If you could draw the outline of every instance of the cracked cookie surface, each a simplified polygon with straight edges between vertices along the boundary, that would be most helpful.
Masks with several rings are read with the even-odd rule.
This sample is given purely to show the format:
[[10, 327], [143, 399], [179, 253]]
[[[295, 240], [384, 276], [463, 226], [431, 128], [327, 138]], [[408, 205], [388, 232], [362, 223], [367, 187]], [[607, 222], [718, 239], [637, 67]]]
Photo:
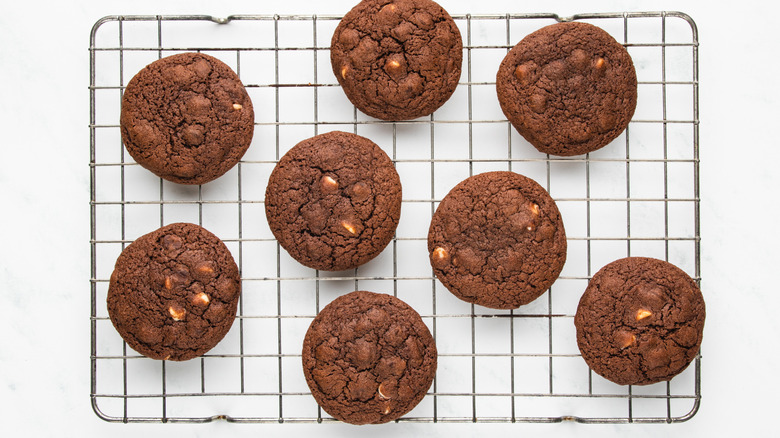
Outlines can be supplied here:
[[385, 120], [407, 120], [429, 115], [446, 102], [455, 90], [461, 74], [462, 54], [462, 41], [459, 30], [451, 17], [441, 6], [430, 0], [364, 0], [347, 13], [336, 28], [331, 43], [331, 63], [334, 74], [348, 98], [359, 110], [373, 117]]
[[637, 79], [632, 60], [626, 49], [606, 32], [598, 27], [583, 22], [562, 22], [545, 27], [525, 37], [504, 57], [497, 74], [496, 87], [500, 105], [506, 117], [523, 137], [541, 152], [561, 156], [579, 155], [594, 151], [608, 144], [623, 132], [633, 116], [637, 100]]
[[651, 258], [629, 257], [608, 264], [593, 276], [580, 300], [574, 320], [577, 332], [577, 342], [583, 358], [593, 371], [605, 378], [619, 384], [645, 385], [668, 380], [683, 371], [697, 355], [701, 344], [705, 317], [705, 306], [702, 294], [694, 281], [684, 272], [670, 263]]
[[316, 269], [331, 271], [352, 269], [369, 261], [381, 252], [392, 239], [400, 218], [401, 200], [401, 182], [391, 160], [380, 147], [368, 139], [351, 133], [334, 131], [301, 141], [282, 157], [272, 172], [268, 182], [265, 198], [266, 215], [270, 228], [282, 247], [301, 264]]
[[499, 309], [511, 309], [530, 302], [542, 295], [558, 277], [566, 260], [567, 243], [563, 223], [555, 202], [538, 183], [522, 175], [505, 171], [498, 171], [475, 175], [459, 183], [442, 200], [432, 218], [428, 236], [429, 259], [437, 278], [457, 297], [468, 302]]
[[117, 331], [132, 349], [153, 359], [182, 361], [201, 356], [216, 345], [229, 330], [235, 318], [240, 292], [240, 281], [238, 268], [228, 248], [214, 235], [196, 224], [174, 223], [142, 236], [126, 247], [117, 259], [109, 284], [107, 303], [109, 316]]
[[312, 322], [304, 338], [302, 360], [305, 378], [317, 403], [329, 414], [339, 420], [354, 424], [378, 424], [395, 420], [410, 411], [422, 400], [432, 383], [437, 367], [437, 352], [433, 337], [417, 312], [407, 304], [391, 295], [362, 291], [357, 291], [337, 298], [323, 309]]
[[163, 58], [148, 65], [131, 79], [123, 94], [120, 122], [122, 140], [128, 152], [138, 164], [164, 179], [181, 184], [203, 184], [218, 178], [239, 162], [251, 143], [254, 125], [254, 116], [252, 103], [238, 76], [225, 64], [216, 58], [198, 53], [184, 53]]

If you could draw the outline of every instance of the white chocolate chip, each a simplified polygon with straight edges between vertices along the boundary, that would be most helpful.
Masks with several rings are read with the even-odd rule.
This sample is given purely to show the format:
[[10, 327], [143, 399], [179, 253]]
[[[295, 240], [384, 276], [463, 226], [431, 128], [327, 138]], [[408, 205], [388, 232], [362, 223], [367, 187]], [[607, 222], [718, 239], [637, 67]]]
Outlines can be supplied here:
[[394, 4], [390, 3], [383, 7], [380, 11], [380, 13], [386, 11], [390, 13], [394, 13], [396, 11], [396, 7]]
[[329, 192], [333, 192], [337, 190], [338, 188], [338, 182], [333, 178], [327, 175], [326, 175], [321, 178], [321, 184], [324, 191]]
[[170, 306], [168, 310], [170, 315], [174, 320], [175, 321], [183, 321], [186, 315], [186, 310], [182, 308], [174, 306]]
[[389, 397], [382, 392], [384, 391], [382, 391], [384, 383], [381, 383], [378, 388], [378, 394], [381, 399], [386, 400], [390, 399], [390, 397]]
[[210, 274], [214, 272], [214, 270], [210, 263], [206, 262], [202, 262], [204, 263], [200, 263], [196, 268], [196, 271], [201, 274]]
[[202, 292], [196, 295], [193, 299], [193, 303], [197, 305], [207, 305], [210, 303], [210, 299], [208, 295]]
[[639, 309], [637, 312], [636, 316], [636, 320], [638, 321], [646, 318], [652, 315], [652, 312], [649, 311], [645, 309]]
[[525, 82], [528, 78], [528, 69], [524, 66], [519, 64], [516, 68], [514, 73], [516, 78], [521, 82]]
[[342, 221], [341, 224], [349, 233], [355, 235], [356, 233], [356, 228], [350, 223], [346, 221]]
[[623, 330], [618, 330], [615, 334], [615, 339], [621, 349], [627, 348], [635, 343], [636, 339], [636, 335], [627, 331]]
[[442, 247], [436, 247], [433, 252], [433, 256], [438, 260], [442, 260], [446, 258], [448, 255], [447, 251]]

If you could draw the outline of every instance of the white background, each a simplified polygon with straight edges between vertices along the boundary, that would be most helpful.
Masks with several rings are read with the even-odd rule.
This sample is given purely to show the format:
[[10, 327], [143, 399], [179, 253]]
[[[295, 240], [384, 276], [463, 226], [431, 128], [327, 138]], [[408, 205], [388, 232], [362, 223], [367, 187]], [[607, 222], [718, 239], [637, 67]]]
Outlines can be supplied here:
[[701, 436], [714, 433], [764, 436], [775, 433], [770, 416], [780, 385], [776, 376], [779, 300], [773, 280], [778, 242], [774, 206], [779, 179], [775, 167], [779, 154], [776, 134], [778, 94], [776, 75], [780, 65], [773, 46], [778, 38], [773, 20], [780, 8], [769, 2], [745, 1], [733, 3], [678, 1], [637, 2], [601, 1], [551, 1], [538, 3], [491, 0], [476, 2], [453, 0], [440, 2], [451, 14], [553, 12], [562, 15], [601, 11], [678, 10], [690, 14], [698, 24], [700, 48], [700, 115], [702, 286], [707, 305], [702, 382], [703, 401], [699, 413], [687, 423], [672, 425], [393, 424], [364, 427], [335, 424], [313, 425], [239, 425], [222, 422], [199, 425], [125, 425], [104, 423], [93, 414], [89, 400], [89, 138], [89, 29], [99, 17], [116, 14], [313, 14], [343, 14], [354, 5], [354, 0], [262, 2], [156, 1], [115, 2], [91, 0], [72, 5], [26, 1], [0, 5], [0, 201], [0, 393], [0, 422], [5, 434], [37, 436], [135, 436], [139, 435], [250, 436], [262, 435], [374, 436], [479, 436], [500, 433], [576, 436]]

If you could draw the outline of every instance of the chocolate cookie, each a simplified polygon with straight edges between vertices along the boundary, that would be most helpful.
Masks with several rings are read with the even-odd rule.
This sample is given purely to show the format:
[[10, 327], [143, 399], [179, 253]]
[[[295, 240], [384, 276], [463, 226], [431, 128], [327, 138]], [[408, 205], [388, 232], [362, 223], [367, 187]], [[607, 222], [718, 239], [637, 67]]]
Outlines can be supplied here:
[[462, 40], [458, 29], [453, 20], [443, 8], [431, 0], [364, 0], [347, 13], [336, 28], [331, 43], [331, 62], [334, 74], [349, 99], [359, 110], [373, 117], [385, 120], [407, 120], [429, 115], [442, 105], [452, 95], [460, 79], [462, 59]]
[[631, 58], [626, 49], [607, 33], [598, 27], [583, 22], [562, 22], [545, 27], [525, 37], [506, 55], [497, 73], [497, 94], [504, 114], [521, 135], [541, 152], [562, 156], [585, 154], [607, 145], [624, 131], [633, 115], [637, 99], [637, 78]]
[[694, 281], [684, 272], [670, 263], [651, 258], [629, 257], [608, 264], [593, 276], [580, 300], [574, 320], [577, 332], [577, 342], [583, 358], [593, 371], [613, 382], [624, 385], [644, 385], [669, 380], [684, 370], [696, 356], [701, 345], [705, 315], [705, 306], [702, 294]]
[[455, 295], [462, 300], [491, 308], [510, 309], [529, 303], [544, 293], [558, 277], [566, 259], [567, 242], [560, 214], [554, 201], [540, 185], [526, 177], [512, 172], [498, 171], [475, 175], [459, 183], [442, 200], [432, 218], [428, 235], [428, 246], [430, 261], [437, 278]]
[[314, 398], [325, 411], [336, 419], [353, 424], [378, 424], [395, 420], [410, 411], [423, 399], [433, 380], [437, 366], [437, 352], [433, 337], [417, 312], [404, 302], [390, 295], [361, 291], [357, 291], [337, 298], [323, 309], [312, 322], [304, 338], [302, 356], [304, 375]]
[[204, 184], [224, 174], [238, 162], [249, 147], [253, 134], [254, 116], [252, 103], [238, 76], [224, 63], [213, 57], [198, 53], [184, 53], [163, 58], [148, 65], [131, 79], [123, 94], [120, 122], [122, 140], [128, 152], [137, 163], [160, 177], [173, 182], [185, 184]]
[[230, 252], [223, 242], [204, 228], [188, 223], [174, 223], [140, 237], [124, 249], [118, 258], [110, 280], [107, 299], [108, 313], [113, 324], [126, 343], [136, 351], [153, 359], [182, 361], [203, 355], [220, 341], [230, 329], [236, 314], [240, 290], [240, 281], [238, 269]]
[[266, 216], [271, 230], [283, 248], [295, 259], [304, 265], [316, 269], [331, 271], [351, 269], [367, 262], [380, 253], [392, 239], [400, 217], [401, 199], [400, 179], [390, 159], [375, 143], [358, 135], [342, 132], [329, 132], [302, 141], [284, 155], [273, 170], [268, 182], [265, 199]]

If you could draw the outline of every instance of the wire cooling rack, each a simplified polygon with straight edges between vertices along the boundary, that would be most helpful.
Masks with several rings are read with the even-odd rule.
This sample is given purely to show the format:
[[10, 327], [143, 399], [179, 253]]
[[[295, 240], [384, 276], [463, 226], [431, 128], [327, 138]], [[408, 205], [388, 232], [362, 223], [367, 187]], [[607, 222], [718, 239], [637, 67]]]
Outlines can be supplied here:
[[[111, 16], [100, 19], [92, 28], [90, 45], [91, 299], [91, 402], [99, 418], [119, 422], [206, 422], [219, 419], [235, 422], [322, 422], [335, 421], [315, 404], [303, 377], [299, 356], [304, 332], [319, 310], [338, 295], [360, 289], [394, 294], [414, 307], [434, 334], [439, 352], [438, 372], [428, 396], [399, 422], [679, 422], [693, 417], [700, 403], [700, 358], [670, 382], [641, 387], [614, 385], [590, 371], [578, 353], [573, 322], [576, 305], [592, 274], [605, 264], [625, 256], [650, 256], [674, 262], [700, 282], [698, 115], [698, 38], [694, 20], [679, 12], [585, 14], [564, 18], [553, 14], [455, 15], [464, 41], [463, 74], [453, 97], [430, 117], [404, 122], [382, 122], [362, 115], [346, 100], [332, 73], [329, 60], [330, 38], [340, 16]], [[559, 280], [539, 299], [514, 311], [492, 310], [458, 301], [434, 278], [427, 259], [426, 238], [429, 221], [441, 198], [461, 179], [489, 170], [510, 170], [527, 175], [545, 186], [559, 205], [569, 238], [568, 260]], [[319, 272], [300, 266], [275, 242], [265, 220], [263, 201], [266, 181], [278, 158], [303, 138], [333, 130], [353, 131], [378, 143], [392, 157], [403, 183], [402, 217], [394, 240], [379, 257], [349, 272]], [[584, 20], [605, 29], [626, 46], [635, 63], [639, 80], [637, 111], [626, 132], [605, 148], [584, 156], [563, 158], [540, 154], [515, 132], [501, 113], [495, 93], [495, 73], [506, 52], [526, 34], [557, 21]], [[243, 288], [236, 323], [222, 342], [203, 357], [183, 363], [147, 360], [128, 348], [110, 324], [105, 304], [109, 276], [119, 252], [136, 237], [178, 220], [201, 224], [227, 242], [241, 270]], [[161, 180], [133, 162], [124, 151], [119, 132], [119, 110], [124, 85], [142, 67], [158, 58], [185, 51], [201, 51], [222, 59], [240, 75], [253, 101], [256, 114], [254, 142], [241, 162], [223, 177], [203, 186], [181, 186]]]

